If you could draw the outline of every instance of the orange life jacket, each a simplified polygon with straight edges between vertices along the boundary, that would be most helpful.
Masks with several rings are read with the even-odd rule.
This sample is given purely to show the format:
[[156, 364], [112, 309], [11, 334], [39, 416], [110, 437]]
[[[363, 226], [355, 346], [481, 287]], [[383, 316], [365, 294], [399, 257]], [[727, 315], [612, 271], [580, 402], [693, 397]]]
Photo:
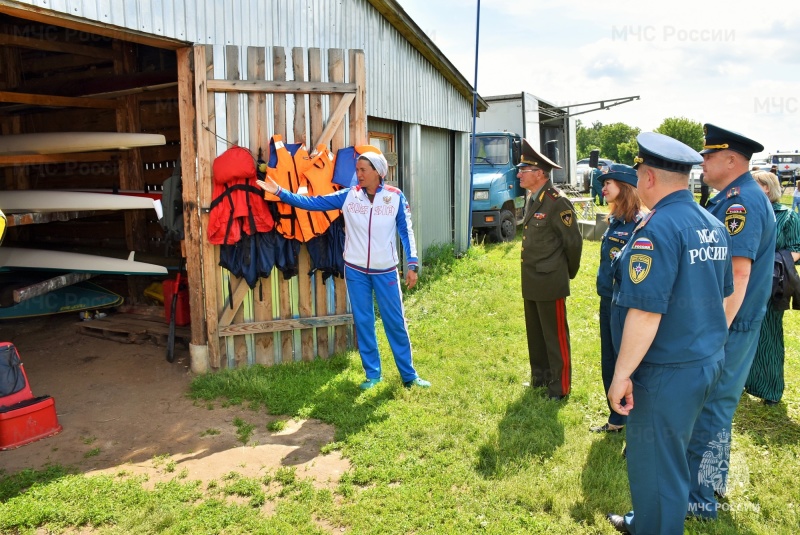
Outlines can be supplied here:
[[[317, 147], [317, 154], [311, 159], [311, 163], [304, 173], [306, 179], [308, 184], [309, 195], [316, 196], [324, 195], [335, 192], [340, 188], [332, 181], [335, 163], [335, 156], [323, 143]], [[317, 212], [324, 217], [328, 221], [328, 225], [341, 215], [341, 210], [331, 210], [324, 212]]]
[[[270, 142], [270, 158], [267, 171], [268, 175], [284, 189], [291, 192], [305, 195], [316, 194], [311, 192], [311, 187], [306, 173], [312, 166], [311, 176], [315, 177], [329, 167], [332, 178], [333, 165], [326, 162], [325, 154], [321, 153], [312, 159], [303, 144], [286, 145], [280, 135], [274, 135]], [[305, 242], [324, 233], [331, 224], [327, 212], [318, 212], [295, 208], [281, 202], [278, 197], [265, 192], [264, 199], [276, 202], [279, 216], [276, 228], [285, 238]]]

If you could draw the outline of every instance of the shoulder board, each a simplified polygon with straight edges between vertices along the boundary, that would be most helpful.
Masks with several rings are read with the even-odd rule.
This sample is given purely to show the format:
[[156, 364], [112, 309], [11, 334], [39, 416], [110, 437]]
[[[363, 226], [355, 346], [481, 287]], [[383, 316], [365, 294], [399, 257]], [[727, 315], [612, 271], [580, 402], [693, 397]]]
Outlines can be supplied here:
[[726, 197], [729, 198], [735, 197], [740, 195], [740, 188], [738, 187], [734, 187], [729, 190], [728, 191]]
[[558, 190], [554, 188], [549, 188], [551, 189], [546, 190], [547, 195], [553, 199], [557, 199], [561, 196], [559, 191]]
[[651, 211], [647, 213], [647, 214], [635, 228], [634, 233], [645, 227], [654, 214], [655, 214], [656, 210], [651, 210]]

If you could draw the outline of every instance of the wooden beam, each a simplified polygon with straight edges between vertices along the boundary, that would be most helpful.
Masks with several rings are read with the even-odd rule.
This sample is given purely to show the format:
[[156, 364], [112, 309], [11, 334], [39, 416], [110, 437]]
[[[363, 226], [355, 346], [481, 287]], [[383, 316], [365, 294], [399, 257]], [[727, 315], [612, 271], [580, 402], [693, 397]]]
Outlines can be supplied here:
[[4, 0], [0, 4], [0, 12], [21, 19], [42, 23], [89, 33], [163, 49], [175, 50], [191, 44], [187, 42], [171, 38], [159, 37], [152, 34], [115, 26], [97, 21], [91, 21], [85, 18], [74, 17], [65, 13], [57, 13], [48, 8], [25, 4], [17, 3], [10, 5]]
[[8, 103], [31, 104], [40, 106], [57, 107], [71, 107], [101, 109], [117, 109], [123, 105], [114, 100], [76, 97], [67, 97], [16, 92], [0, 91], [0, 102]]
[[41, 164], [71, 162], [95, 162], [116, 160], [120, 159], [120, 154], [104, 151], [97, 152], [75, 153], [66, 154], [22, 155], [16, 155], [0, 156], [0, 166], [30, 165]]
[[322, 82], [284, 81], [240, 80], [208, 80], [208, 90], [215, 92], [227, 92], [246, 93], [251, 92], [288, 94], [293, 93], [316, 94], [355, 93], [357, 89], [355, 84]]
[[327, 145], [331, 142], [335, 132], [341, 124], [351, 104], [355, 100], [356, 94], [345, 94], [337, 105], [335, 110], [331, 114], [323, 131], [314, 146], [315, 147], [322, 144]]
[[242, 304], [250, 289], [244, 279], [235, 279], [239, 281], [234, 290], [231, 296], [229, 296], [230, 302], [224, 304], [224, 310], [219, 317], [219, 322], [220, 328], [230, 325], [241, 308]]
[[161, 90], [178, 86], [178, 82], [171, 82], [145, 86], [122, 90], [99, 93], [83, 96], [86, 98], [97, 98], [101, 97], [106, 98], [113, 98]]
[[12, 293], [14, 302], [19, 303], [48, 293], [57, 289], [90, 279], [95, 274], [87, 273], [68, 273], [25, 287], [14, 289]]
[[352, 314], [318, 317], [301, 318], [263, 322], [257, 322], [238, 324], [232, 324], [226, 327], [221, 327], [219, 331], [220, 336], [232, 336], [245, 334], [249, 334], [290, 331], [300, 329], [311, 329], [323, 327], [346, 325], [354, 324]]
[[365, 56], [363, 51], [359, 50], [350, 50], [350, 78], [357, 88], [356, 97], [350, 110], [350, 119], [351, 133], [350, 142], [354, 145], [368, 144], [366, 102], [366, 79]]
[[103, 48], [86, 45], [82, 45], [51, 39], [39, 39], [15, 35], [5, 34], [0, 34], [0, 46], [11, 46], [36, 50], [39, 50], [78, 55], [102, 59], [110, 61], [114, 59], [114, 52], [109, 48]]

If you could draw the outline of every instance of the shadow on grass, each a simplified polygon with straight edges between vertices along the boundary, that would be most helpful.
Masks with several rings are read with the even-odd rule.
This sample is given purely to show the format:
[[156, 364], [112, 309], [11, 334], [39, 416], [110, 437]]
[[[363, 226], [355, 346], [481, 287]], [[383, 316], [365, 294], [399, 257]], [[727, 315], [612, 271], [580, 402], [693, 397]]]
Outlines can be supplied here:
[[298, 418], [315, 418], [336, 427], [336, 441], [341, 441], [371, 423], [385, 419], [386, 415], [376, 416], [376, 411], [381, 404], [394, 398], [392, 389], [377, 389], [367, 392], [362, 392], [349, 376], [350, 361], [347, 355], [337, 355], [325, 360], [285, 364], [268, 367], [258, 365], [199, 376], [192, 382], [188, 394], [190, 398], [201, 400], [212, 400], [223, 398], [236, 405], [244, 402], [261, 404], [272, 414], [286, 415]]
[[735, 431], [748, 434], [756, 445], [776, 446], [793, 445], [800, 443], [800, 425], [787, 414], [787, 405], [783, 402], [773, 406], [767, 406], [752, 396], [745, 394], [741, 399], [735, 417]]
[[607, 513], [626, 514], [630, 508], [630, 497], [627, 474], [627, 467], [625, 459], [622, 455], [622, 450], [624, 446], [624, 433], [617, 434], [606, 434], [591, 444], [580, 477], [582, 492], [581, 499], [577, 500], [571, 509], [570, 513], [575, 522], [585, 522], [592, 526], [596, 517], [604, 518]]
[[503, 418], [498, 426], [498, 432], [485, 444], [479, 448], [476, 470], [486, 478], [494, 479], [516, 474], [532, 462], [551, 457], [556, 448], [564, 443], [564, 429], [558, 418], [558, 412], [563, 408], [565, 401], [557, 402], [547, 400], [544, 389], [526, 388], [523, 395], [515, 402], [509, 405]]

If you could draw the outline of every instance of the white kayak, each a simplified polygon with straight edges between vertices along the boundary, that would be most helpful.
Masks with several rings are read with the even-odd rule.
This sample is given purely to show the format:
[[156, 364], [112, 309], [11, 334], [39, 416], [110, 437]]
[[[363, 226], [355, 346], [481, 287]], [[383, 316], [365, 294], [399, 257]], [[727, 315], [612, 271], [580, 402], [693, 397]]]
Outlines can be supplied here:
[[8, 247], [2, 246], [0, 250], [0, 271], [15, 269], [38, 270], [52, 270], [100, 274], [101, 273], [131, 275], [167, 275], [167, 267], [135, 261], [132, 252], [127, 259], [122, 259], [77, 253], [23, 248]]
[[58, 133], [40, 133], [0, 135], [0, 155], [34, 155], [85, 152], [108, 150], [117, 150], [153, 146], [166, 145], [165, 136], [158, 134], [128, 133], [120, 132], [60, 132]]
[[150, 198], [128, 195], [70, 191], [46, 190], [11, 190], [7, 191], [0, 191], [0, 209], [6, 213], [55, 212], [62, 212], [96, 210], [154, 209], [159, 212], [160, 202]]

